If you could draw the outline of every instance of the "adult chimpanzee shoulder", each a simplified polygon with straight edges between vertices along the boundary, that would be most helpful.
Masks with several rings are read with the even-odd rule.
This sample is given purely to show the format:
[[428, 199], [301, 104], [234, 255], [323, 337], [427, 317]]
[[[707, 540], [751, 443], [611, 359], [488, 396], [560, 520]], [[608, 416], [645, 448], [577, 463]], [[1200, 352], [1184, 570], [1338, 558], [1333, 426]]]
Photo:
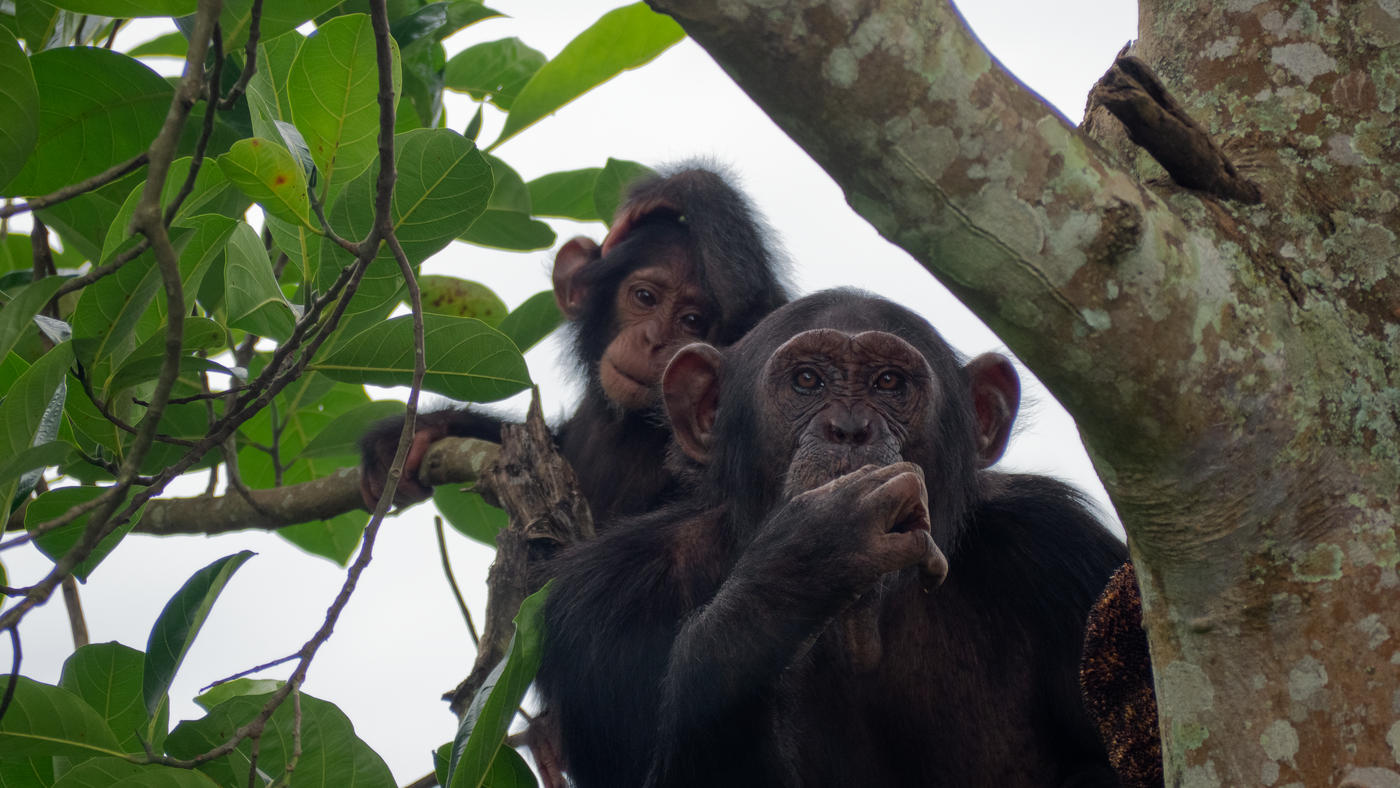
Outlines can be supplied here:
[[995, 473], [1019, 403], [1019, 381], [1006, 358], [989, 353], [964, 364], [929, 324], [903, 307], [852, 291], [830, 291], [803, 298], [777, 311], [726, 352], [696, 343], [678, 352], [664, 375], [662, 391], [692, 494], [664, 509], [627, 521], [558, 558], [556, 585], [546, 605], [546, 646], [537, 683], [562, 735], [563, 761], [578, 786], [1115, 786], [1117, 781], [1081, 700], [1077, 672], [1087, 611], [1126, 553], [1073, 488], [1044, 477]]
[[[680, 346], [699, 340], [722, 346], [730, 344], [788, 299], [777, 258], [762, 224], [744, 196], [716, 172], [692, 165], [633, 185], [601, 247], [584, 237], [568, 241], [556, 255], [553, 278], [556, 301], [573, 329], [573, 358], [586, 382], [581, 404], [555, 432], [561, 452], [578, 474], [581, 488], [598, 522], [655, 507], [673, 481], [663, 462], [670, 437], [651, 394], [673, 352]], [[432, 491], [417, 482], [416, 471], [429, 444], [448, 435], [500, 441], [500, 418], [479, 411], [450, 409], [418, 415], [414, 440], [395, 499], [400, 507], [426, 499]], [[377, 502], [403, 426], [401, 416], [375, 424], [361, 440], [363, 460], [362, 491], [369, 509]]]

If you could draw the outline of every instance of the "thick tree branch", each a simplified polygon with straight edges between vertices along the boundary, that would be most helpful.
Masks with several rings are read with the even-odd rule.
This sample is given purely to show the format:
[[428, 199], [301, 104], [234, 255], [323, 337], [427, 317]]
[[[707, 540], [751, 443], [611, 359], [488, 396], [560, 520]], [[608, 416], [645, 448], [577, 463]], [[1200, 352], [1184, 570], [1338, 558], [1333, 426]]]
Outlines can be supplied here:
[[1187, 113], [1145, 63], [1133, 56], [1121, 56], [1090, 92], [1089, 107], [1102, 106], [1121, 122], [1132, 141], [1146, 150], [1180, 186], [1205, 192], [1221, 198], [1257, 205], [1262, 199], [1259, 187], [1243, 177], [1206, 130]]

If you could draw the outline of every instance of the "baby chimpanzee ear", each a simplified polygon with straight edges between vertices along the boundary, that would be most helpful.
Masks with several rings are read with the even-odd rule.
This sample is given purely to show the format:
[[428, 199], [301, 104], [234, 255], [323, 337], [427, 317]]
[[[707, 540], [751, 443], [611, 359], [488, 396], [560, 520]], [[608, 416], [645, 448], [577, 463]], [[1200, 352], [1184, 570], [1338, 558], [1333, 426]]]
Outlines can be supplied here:
[[1005, 451], [1020, 402], [1020, 385], [1017, 373], [1009, 360], [998, 353], [985, 353], [971, 360], [966, 367], [970, 377], [978, 429], [977, 466], [984, 469], [996, 463]]
[[562, 314], [570, 321], [576, 320], [581, 313], [587, 290], [577, 282], [577, 275], [588, 262], [598, 259], [601, 255], [598, 245], [589, 238], [580, 236], [570, 240], [561, 247], [555, 258], [552, 279], [557, 306]]
[[723, 364], [722, 355], [713, 347], [703, 343], [693, 343], [681, 349], [669, 364], [662, 377], [662, 392], [665, 405], [677, 443], [685, 454], [701, 464], [708, 462], [717, 410], [717, 403]]

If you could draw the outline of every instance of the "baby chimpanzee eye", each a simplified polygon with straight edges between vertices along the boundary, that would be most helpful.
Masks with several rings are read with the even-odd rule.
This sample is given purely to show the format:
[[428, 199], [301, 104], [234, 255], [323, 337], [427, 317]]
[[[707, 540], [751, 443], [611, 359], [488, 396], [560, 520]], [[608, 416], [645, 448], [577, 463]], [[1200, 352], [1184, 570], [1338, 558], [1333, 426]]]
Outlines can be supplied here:
[[879, 389], [886, 391], [896, 391], [902, 389], [904, 384], [904, 377], [895, 372], [891, 371], [882, 372], [876, 379], [875, 384]]
[[657, 304], [656, 298], [650, 290], [643, 288], [639, 288], [634, 291], [634, 298], [639, 304], [645, 307], [655, 307]]
[[801, 393], [812, 393], [824, 386], [824, 382], [818, 373], [814, 370], [810, 368], [801, 368], [793, 375], [793, 386]]

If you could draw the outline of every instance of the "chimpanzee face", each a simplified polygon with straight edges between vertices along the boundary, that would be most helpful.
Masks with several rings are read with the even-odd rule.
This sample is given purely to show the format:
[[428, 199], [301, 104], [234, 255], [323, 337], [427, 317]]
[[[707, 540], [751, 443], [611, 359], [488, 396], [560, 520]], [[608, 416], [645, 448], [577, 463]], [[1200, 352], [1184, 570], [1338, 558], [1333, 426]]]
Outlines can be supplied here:
[[940, 390], [928, 364], [913, 346], [889, 332], [869, 331], [852, 334], [830, 328], [801, 332], [776, 350], [763, 370], [763, 391], [769, 424], [782, 425], [785, 433], [768, 437], [784, 446], [791, 457], [783, 497], [792, 497], [867, 465], [885, 466], [906, 459], [908, 445], [921, 439], [940, 404]]

